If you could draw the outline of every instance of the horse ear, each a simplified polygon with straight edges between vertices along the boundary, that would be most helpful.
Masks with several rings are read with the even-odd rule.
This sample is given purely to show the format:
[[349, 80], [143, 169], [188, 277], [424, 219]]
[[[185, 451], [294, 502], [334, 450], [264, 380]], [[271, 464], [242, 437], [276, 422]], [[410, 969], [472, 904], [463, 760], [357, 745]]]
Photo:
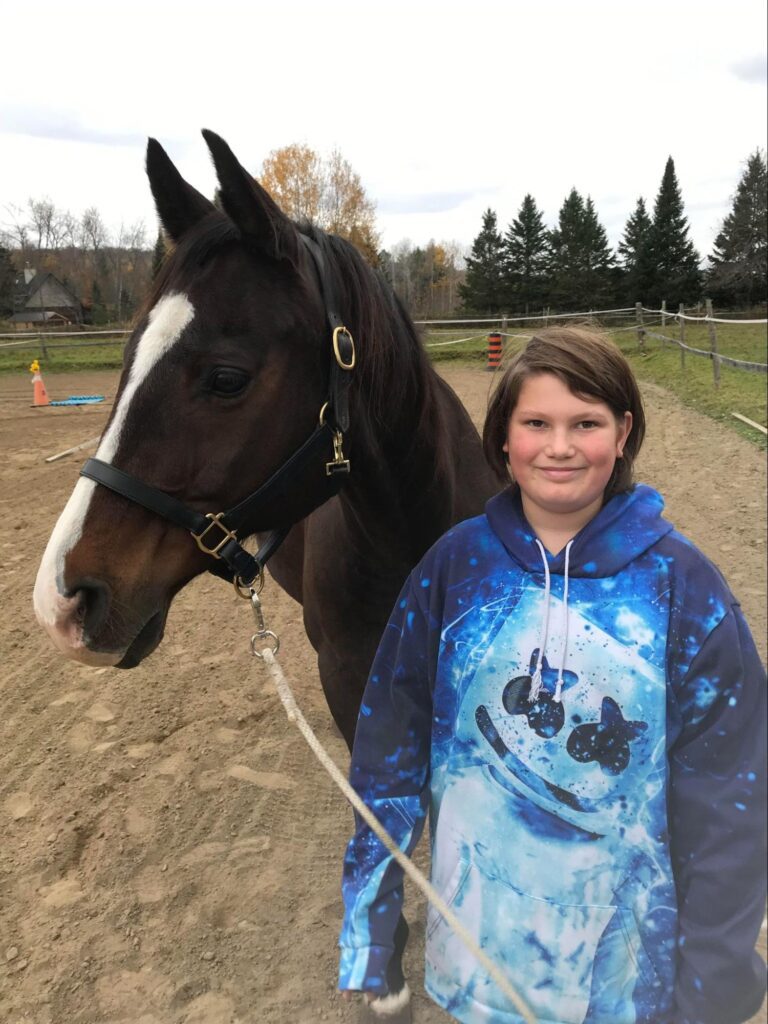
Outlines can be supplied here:
[[150, 138], [147, 145], [146, 168], [158, 215], [164, 229], [173, 241], [177, 242], [184, 233], [215, 209], [213, 204], [183, 179], [163, 148], [155, 139]]
[[219, 181], [221, 202], [226, 212], [249, 242], [272, 258], [289, 260], [296, 266], [299, 262], [299, 238], [295, 227], [270, 196], [240, 164], [225, 141], [211, 130], [203, 129], [202, 133], [211, 153]]

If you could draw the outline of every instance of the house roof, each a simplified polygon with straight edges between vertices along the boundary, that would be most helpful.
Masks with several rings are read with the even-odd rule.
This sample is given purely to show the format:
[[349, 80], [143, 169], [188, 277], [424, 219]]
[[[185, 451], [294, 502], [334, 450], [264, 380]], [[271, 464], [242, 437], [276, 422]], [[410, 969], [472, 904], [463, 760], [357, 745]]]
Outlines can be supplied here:
[[57, 312], [47, 311], [31, 311], [17, 313], [8, 318], [8, 322], [13, 323], [45, 323], [57, 320], [67, 322], [66, 318]]
[[[17, 277], [15, 283], [15, 290], [17, 297], [17, 305], [29, 306], [35, 304], [31, 300], [45, 286], [50, 285], [56, 288], [67, 300], [66, 304], [76, 309], [82, 304], [69, 287], [62, 283], [55, 275], [50, 272], [35, 273], [29, 282], [26, 282], [23, 270]], [[56, 305], [64, 305], [64, 303], [56, 303]]]

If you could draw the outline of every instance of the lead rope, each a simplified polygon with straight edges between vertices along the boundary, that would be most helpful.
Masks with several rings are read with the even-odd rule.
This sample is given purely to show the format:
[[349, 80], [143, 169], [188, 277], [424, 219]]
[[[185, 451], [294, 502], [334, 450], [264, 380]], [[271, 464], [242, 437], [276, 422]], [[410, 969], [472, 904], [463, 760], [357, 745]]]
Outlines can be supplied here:
[[[511, 1002], [527, 1024], [537, 1024], [537, 1019], [527, 1004], [499, 969], [479, 947], [472, 936], [433, 887], [425, 876], [401, 850], [351, 786], [346, 778], [322, 746], [296, 703], [289, 685], [275, 656], [279, 648], [279, 639], [274, 632], [265, 629], [261, 604], [257, 591], [252, 591], [251, 599], [258, 630], [251, 638], [251, 652], [257, 658], [263, 661], [275, 685], [289, 721], [294, 722], [323, 767], [349, 802], [377, 836], [406, 874], [451, 927], [467, 948]], [[273, 645], [258, 651], [258, 641], [268, 639]]]

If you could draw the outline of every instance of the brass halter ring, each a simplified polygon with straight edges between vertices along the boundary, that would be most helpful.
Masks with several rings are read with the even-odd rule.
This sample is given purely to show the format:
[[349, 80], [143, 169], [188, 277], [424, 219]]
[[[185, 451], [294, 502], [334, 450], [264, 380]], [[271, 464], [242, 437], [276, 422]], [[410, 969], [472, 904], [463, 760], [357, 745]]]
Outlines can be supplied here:
[[264, 571], [264, 567], [261, 566], [257, 577], [248, 584], [244, 583], [240, 576], [235, 576], [233, 580], [234, 589], [238, 596], [247, 600], [251, 600], [254, 593], [258, 595], [262, 592], [265, 580]]

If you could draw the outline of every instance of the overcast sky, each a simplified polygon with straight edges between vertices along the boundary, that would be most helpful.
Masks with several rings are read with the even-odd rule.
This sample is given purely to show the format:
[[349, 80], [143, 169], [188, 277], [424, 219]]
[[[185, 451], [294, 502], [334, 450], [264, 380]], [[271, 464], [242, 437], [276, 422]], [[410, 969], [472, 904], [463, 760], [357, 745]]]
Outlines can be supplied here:
[[143, 219], [153, 240], [157, 225], [142, 164], [147, 135], [160, 139], [186, 178], [209, 196], [216, 185], [199, 128], [210, 127], [226, 138], [244, 165], [255, 174], [269, 151], [296, 141], [327, 155], [335, 146], [350, 161], [376, 205], [381, 242], [454, 240], [467, 247], [480, 229], [483, 210], [491, 206], [504, 229], [530, 191], [551, 226], [571, 186], [591, 197], [614, 245], [641, 194], [652, 207], [667, 157], [673, 155], [695, 244], [706, 257], [749, 153], [766, 146], [766, 0], [603, 0], [441, 0], [235, 2], [231, 0], [132, 0], [127, 4], [39, 1], [5, 7], [3, 18], [3, 92], [0, 101], [0, 226], [8, 219], [7, 206], [45, 197], [76, 214], [95, 204], [111, 229]]

